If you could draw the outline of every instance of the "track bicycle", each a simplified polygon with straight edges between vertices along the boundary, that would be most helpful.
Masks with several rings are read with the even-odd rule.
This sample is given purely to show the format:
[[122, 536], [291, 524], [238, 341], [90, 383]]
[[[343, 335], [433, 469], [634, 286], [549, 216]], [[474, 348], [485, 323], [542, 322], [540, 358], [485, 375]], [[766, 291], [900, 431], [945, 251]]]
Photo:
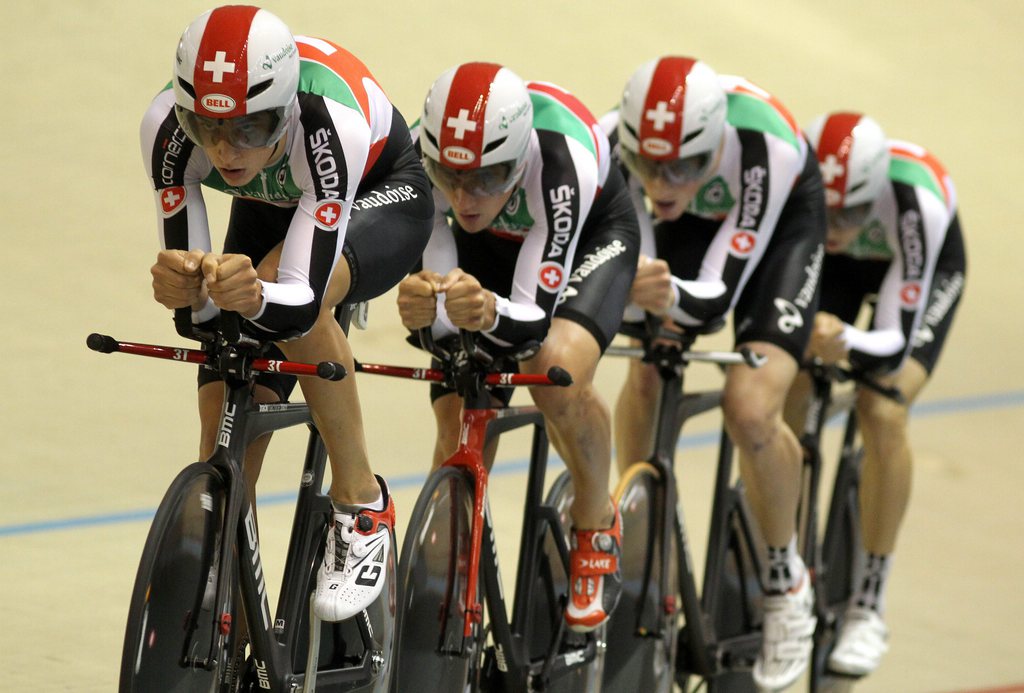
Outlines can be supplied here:
[[663, 328], [660, 320], [650, 315], [643, 326], [625, 324], [620, 332], [641, 341], [642, 348], [610, 346], [606, 354], [640, 358], [656, 367], [661, 383], [653, 451], [649, 459], [632, 464], [621, 478], [614, 495], [623, 519], [623, 592], [618, 606], [609, 619], [604, 684], [607, 691], [672, 691], [675, 684], [685, 691], [695, 678], [706, 685], [708, 691], [756, 691], [750, 671], [760, 648], [760, 608], [763, 549], [756, 523], [746, 503], [741, 482], [733, 480], [733, 446], [723, 427], [719, 448], [703, 582], [699, 591], [687, 532], [679, 503], [675, 462], [676, 443], [686, 420], [721, 406], [722, 390], [684, 392], [685, 369], [694, 361], [760, 367], [765, 358], [745, 348], [735, 352], [708, 352], [690, 351], [697, 337], [720, 329], [721, 323], [676, 332]]
[[[187, 691], [386, 691], [389, 687], [394, 626], [394, 561], [390, 560], [383, 595], [359, 615], [339, 623], [321, 623], [312, 612], [312, 596], [332, 509], [329, 497], [322, 493], [326, 451], [305, 403], [255, 404], [251, 394], [256, 375], [265, 372], [339, 380], [347, 374], [339, 363], [304, 364], [265, 357], [268, 345], [240, 334], [238, 315], [225, 312], [215, 332], [194, 329], [189, 309], [179, 309], [174, 316], [179, 335], [201, 341], [200, 349], [133, 344], [97, 334], [88, 336], [87, 346], [102, 353], [125, 353], [198, 364], [218, 371], [224, 380], [225, 394], [216, 450], [208, 460], [187, 465], [174, 479], [156, 511], [140, 561], [129, 607], [121, 665], [120, 692]], [[246, 488], [241, 464], [247, 445], [261, 435], [300, 424], [310, 429], [276, 615], [270, 611], [253, 502]], [[335, 314], [346, 329], [355, 307], [341, 307]], [[244, 621], [248, 642], [240, 640], [239, 629]]]
[[[462, 397], [461, 434], [457, 451], [429, 475], [414, 507], [399, 561], [396, 666], [392, 691], [407, 693], [425, 685], [436, 691], [599, 691], [604, 649], [603, 628], [587, 634], [574, 633], [565, 625], [564, 612], [569, 592], [569, 498], [563, 478], [543, 497], [549, 445], [542, 414], [535, 406], [503, 406], [492, 403], [491, 388], [522, 386], [569, 386], [570, 374], [555, 366], [546, 374], [517, 374], [514, 362], [533, 354], [540, 345], [524, 345], [500, 355], [464, 331], [453, 342], [434, 343], [428, 330], [420, 330], [421, 345], [435, 356], [437, 368], [411, 370], [405, 376], [445, 383]], [[532, 427], [532, 439], [514, 596], [510, 614], [501, 580], [496, 541], [489, 508], [489, 480], [483, 450], [499, 435], [523, 427]]]
[[[801, 497], [798, 515], [798, 545], [805, 563], [811, 571], [815, 594], [816, 627], [812, 660], [809, 669], [808, 683], [810, 692], [850, 690], [857, 678], [829, 672], [827, 662], [842, 626], [844, 616], [853, 588], [853, 573], [858, 549], [861, 545], [859, 504], [859, 482], [863, 452], [858, 435], [858, 422], [854, 405], [858, 388], [867, 388], [899, 402], [904, 402], [902, 394], [897, 388], [881, 385], [858, 370], [813, 360], [801, 366], [810, 377], [811, 391], [800, 441], [804, 454]], [[823, 537], [819, 538], [819, 495], [825, 461], [821, 449], [825, 423], [845, 415], [843, 433], [826, 518]], [[834, 385], [849, 382], [856, 387], [836, 393]]]

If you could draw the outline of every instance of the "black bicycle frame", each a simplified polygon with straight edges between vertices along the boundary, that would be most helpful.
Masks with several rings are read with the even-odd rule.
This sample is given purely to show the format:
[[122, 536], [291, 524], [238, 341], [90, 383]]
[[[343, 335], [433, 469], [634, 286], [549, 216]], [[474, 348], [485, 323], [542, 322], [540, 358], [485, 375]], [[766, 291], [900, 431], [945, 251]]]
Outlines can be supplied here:
[[[664, 480], [654, 501], [659, 530], [648, 550], [640, 603], [646, 603], [654, 555], [668, 557], [673, 541], [677, 549], [678, 586], [685, 620], [678, 646], [677, 671], [707, 678], [715, 675], [733, 658], [746, 658], [755, 654], [760, 642], [760, 633], [720, 640], [711, 619], [720, 597], [720, 579], [730, 547], [728, 539], [738, 534], [748, 546], [754, 574], [760, 576], [760, 564], [755, 550], [754, 528], [749, 510], [738, 488], [734, 487], [731, 479], [733, 448], [731, 440], [723, 429], [720, 441], [703, 586], [699, 593], [685, 520], [680, 509], [675, 468], [675, 450], [682, 427], [688, 419], [721, 406], [722, 391], [684, 392], [685, 368], [696, 356], [687, 352], [699, 334], [667, 335], [677, 343], [672, 347], [650, 347], [651, 338], [627, 332], [632, 337], [641, 337], [645, 343], [644, 360], [654, 365], [661, 381], [653, 453], [647, 461]], [[636, 632], [660, 636], [662, 626], [658, 614], [640, 612]], [[658, 580], [661, 596], [674, 601], [674, 595], [668, 596], [670, 562], [661, 559]], [[752, 365], [760, 358], [747, 352], [742, 358]], [[648, 322], [649, 334], [656, 334], [656, 323]], [[738, 524], [735, 533], [729, 531], [732, 519]], [[669, 520], [670, 509], [674, 509], [675, 522]], [[671, 609], [675, 605], [665, 602], [664, 608]]]

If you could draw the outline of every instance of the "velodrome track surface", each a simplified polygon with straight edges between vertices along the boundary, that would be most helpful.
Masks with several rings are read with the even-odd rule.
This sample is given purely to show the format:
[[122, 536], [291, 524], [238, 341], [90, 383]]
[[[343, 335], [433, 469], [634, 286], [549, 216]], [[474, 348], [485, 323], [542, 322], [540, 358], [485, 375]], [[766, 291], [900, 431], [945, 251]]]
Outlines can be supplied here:
[[[362, 57], [409, 120], [415, 118], [430, 80], [451, 64], [475, 58], [504, 62], [524, 76], [567, 86], [598, 114], [614, 104], [625, 79], [641, 61], [665, 53], [696, 54], [720, 72], [742, 74], [776, 94], [804, 124], [824, 109], [857, 108], [875, 116], [891, 135], [925, 144], [946, 164], [957, 185], [969, 256], [967, 292], [938, 372], [914, 411], [912, 434], [916, 457], [914, 496], [898, 549], [889, 598], [892, 650], [877, 673], [857, 691], [1024, 690], [1023, 548], [1024, 375], [1013, 349], [1024, 341], [1019, 221], [1024, 215], [1015, 155], [1024, 147], [1020, 126], [1024, 7], [1014, 0], [829, 3], [795, 0], [713, 3], [656, 2], [591, 4], [566, 2], [349, 4], [311, 1], [267, 3], [297, 32], [330, 37]], [[84, 337], [93, 330], [137, 342], [178, 344], [167, 315], [150, 297], [148, 269], [157, 250], [153, 206], [138, 152], [138, 121], [149, 100], [169, 78], [174, 45], [183, 27], [209, 4], [192, 0], [176, 3], [43, 0], [0, 5], [0, 20], [8, 30], [5, 73], [9, 102], [0, 113], [4, 133], [0, 218], [7, 247], [0, 368], [5, 385], [0, 442], [0, 658], [5, 690], [111, 691], [116, 683], [126, 604], [149, 518], [171, 477], [195, 455], [194, 374], [179, 364], [99, 355], [85, 349]], [[402, 532], [432, 446], [433, 424], [422, 384], [359, 376], [369, 443], [375, 467], [393, 481]], [[275, 438], [261, 481], [261, 529], [270, 595], [276, 594], [303, 436], [291, 431]], [[692, 536], [705, 537], [715, 425], [713, 417], [690, 426], [680, 448], [683, 502]], [[526, 441], [513, 436], [501, 445], [492, 508], [507, 570], [514, 556]], [[373, 302], [369, 330], [352, 338], [358, 359], [421, 366], [424, 358], [403, 342], [391, 293]], [[606, 359], [597, 382], [609, 400], [618, 392], [624, 363]], [[214, 228], [222, 229], [226, 215], [225, 198], [209, 195]], [[694, 386], [715, 386], [718, 376], [710, 370], [693, 368]], [[705, 340], [714, 348], [729, 344], [722, 335]]]

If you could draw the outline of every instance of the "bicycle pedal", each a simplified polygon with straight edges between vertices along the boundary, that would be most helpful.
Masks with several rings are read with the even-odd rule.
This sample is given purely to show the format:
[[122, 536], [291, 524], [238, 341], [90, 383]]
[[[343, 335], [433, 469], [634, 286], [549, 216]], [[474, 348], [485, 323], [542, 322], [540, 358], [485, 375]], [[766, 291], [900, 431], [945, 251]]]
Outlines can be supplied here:
[[363, 330], [367, 329], [368, 325], [368, 311], [369, 303], [366, 301], [362, 301], [355, 306], [352, 316], [352, 325], [358, 329]]

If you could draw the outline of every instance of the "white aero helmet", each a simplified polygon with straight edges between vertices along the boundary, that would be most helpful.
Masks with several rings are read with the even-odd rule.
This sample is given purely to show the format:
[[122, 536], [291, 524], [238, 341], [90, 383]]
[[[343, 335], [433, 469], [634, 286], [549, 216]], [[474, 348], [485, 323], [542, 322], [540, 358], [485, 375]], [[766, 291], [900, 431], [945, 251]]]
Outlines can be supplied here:
[[827, 207], [836, 208], [870, 207], [887, 181], [890, 158], [889, 149], [885, 134], [879, 124], [871, 118], [855, 112], [832, 112], [815, 118], [805, 132], [817, 155], [826, 191]]
[[618, 132], [620, 153], [626, 163], [663, 162], [671, 165], [660, 170], [671, 181], [675, 160], [685, 160], [691, 165], [681, 167], [675, 177], [691, 178], [703, 172], [711, 162], [723, 138], [727, 111], [726, 94], [715, 72], [702, 61], [687, 57], [667, 56], [644, 63], [633, 74], [626, 83], [620, 102]]
[[[508, 68], [493, 63], [471, 62], [449, 69], [437, 78], [430, 88], [425, 100], [420, 121], [419, 139], [427, 170], [435, 184], [442, 188], [463, 187], [484, 194], [496, 194], [511, 189], [522, 173], [533, 128], [533, 111], [530, 97], [523, 81]], [[456, 185], [456, 178], [465, 183]]]
[[240, 5], [219, 7], [205, 13], [192, 22], [183, 33], [176, 52], [173, 84], [178, 119], [189, 138], [204, 146], [224, 137], [233, 145], [245, 148], [269, 146], [279, 139], [294, 107], [299, 79], [299, 54], [294, 38], [288, 27], [276, 16], [260, 8]]

